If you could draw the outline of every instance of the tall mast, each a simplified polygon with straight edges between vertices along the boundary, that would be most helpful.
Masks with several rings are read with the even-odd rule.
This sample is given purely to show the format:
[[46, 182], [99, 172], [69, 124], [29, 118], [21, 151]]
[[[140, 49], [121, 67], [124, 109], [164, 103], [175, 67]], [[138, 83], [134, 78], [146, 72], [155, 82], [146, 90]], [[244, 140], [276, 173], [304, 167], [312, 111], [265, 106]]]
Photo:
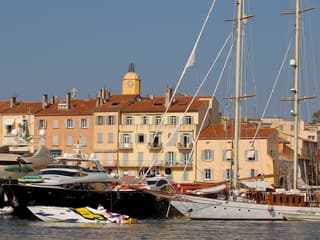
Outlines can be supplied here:
[[237, 30], [236, 53], [236, 58], [235, 81], [235, 111], [234, 134], [234, 170], [233, 185], [236, 190], [238, 187], [238, 180], [239, 160], [239, 151], [240, 129], [240, 94], [241, 84], [240, 86], [241, 80], [241, 51], [242, 33], [242, 29], [243, 7], [243, 0], [237, 0]]
[[283, 101], [294, 101], [294, 109], [293, 113], [294, 119], [294, 145], [293, 168], [293, 189], [297, 189], [297, 180], [298, 158], [298, 145], [299, 123], [299, 105], [300, 101], [309, 99], [316, 98], [315, 96], [306, 96], [299, 99], [299, 93], [300, 85], [299, 87], [300, 73], [300, 14], [309, 11], [313, 10], [315, 8], [309, 8], [301, 10], [300, 7], [300, 0], [296, 0], [296, 7], [295, 12], [285, 12], [281, 14], [295, 14], [295, 55], [294, 59], [290, 61], [290, 65], [295, 68], [294, 69], [295, 81], [293, 90], [291, 89], [294, 95], [294, 99], [283, 99]]
[[298, 153], [298, 144], [299, 122], [299, 85], [300, 53], [300, 0], [296, 0], [295, 21], [295, 71], [294, 102], [294, 127], [295, 125], [294, 132], [294, 156], [293, 177], [293, 189], [297, 189], [297, 175]]

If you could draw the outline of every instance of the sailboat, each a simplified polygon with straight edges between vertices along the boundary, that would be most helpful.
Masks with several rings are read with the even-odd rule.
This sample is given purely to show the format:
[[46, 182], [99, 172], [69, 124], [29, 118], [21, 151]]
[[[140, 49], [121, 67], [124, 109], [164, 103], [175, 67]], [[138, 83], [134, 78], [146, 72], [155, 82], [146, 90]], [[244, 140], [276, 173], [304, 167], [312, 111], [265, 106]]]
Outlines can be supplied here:
[[234, 143], [234, 172], [233, 185], [234, 189], [233, 194], [226, 199], [217, 199], [194, 196], [190, 196], [181, 194], [170, 200], [170, 204], [181, 213], [190, 219], [201, 220], [281, 220], [298, 219], [319, 220], [320, 211], [319, 202], [315, 200], [311, 202], [312, 196], [305, 192], [300, 192], [297, 188], [297, 170], [298, 128], [299, 106], [299, 76], [299, 37], [300, 15], [303, 12], [312, 9], [300, 10], [300, 0], [296, 0], [296, 6], [295, 15], [296, 13], [295, 59], [290, 61], [290, 65], [294, 67], [295, 71], [295, 87], [293, 93], [295, 94], [294, 101], [295, 106], [294, 111], [295, 123], [294, 156], [294, 174], [293, 189], [287, 192], [283, 189], [279, 189], [274, 192], [258, 192], [255, 199], [244, 198], [239, 194], [238, 187], [239, 152], [240, 128], [240, 97], [241, 65], [241, 61], [242, 21], [247, 18], [243, 13], [243, 0], [237, 0], [237, 43], [236, 64], [235, 87], [236, 87], [234, 100], [235, 104]]

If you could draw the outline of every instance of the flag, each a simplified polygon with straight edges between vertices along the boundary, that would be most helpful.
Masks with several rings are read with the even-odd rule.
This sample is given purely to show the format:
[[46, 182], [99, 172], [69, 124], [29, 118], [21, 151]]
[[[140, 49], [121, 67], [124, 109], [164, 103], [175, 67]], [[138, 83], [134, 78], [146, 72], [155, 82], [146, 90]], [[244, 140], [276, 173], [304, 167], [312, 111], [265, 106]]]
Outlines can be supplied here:
[[189, 57], [187, 64], [187, 68], [192, 67], [195, 63], [195, 49], [197, 48], [193, 48], [193, 49]]

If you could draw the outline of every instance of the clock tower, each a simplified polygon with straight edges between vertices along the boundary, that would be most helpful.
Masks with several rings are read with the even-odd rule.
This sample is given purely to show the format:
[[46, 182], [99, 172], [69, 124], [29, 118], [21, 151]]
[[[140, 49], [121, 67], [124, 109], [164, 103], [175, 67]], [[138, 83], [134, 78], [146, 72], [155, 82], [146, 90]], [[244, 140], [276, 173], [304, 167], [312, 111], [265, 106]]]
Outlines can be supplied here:
[[131, 63], [130, 65], [129, 63], [129, 68], [128, 72], [124, 75], [122, 82], [122, 94], [125, 95], [140, 95], [140, 80], [138, 74], [135, 72], [133, 63]]

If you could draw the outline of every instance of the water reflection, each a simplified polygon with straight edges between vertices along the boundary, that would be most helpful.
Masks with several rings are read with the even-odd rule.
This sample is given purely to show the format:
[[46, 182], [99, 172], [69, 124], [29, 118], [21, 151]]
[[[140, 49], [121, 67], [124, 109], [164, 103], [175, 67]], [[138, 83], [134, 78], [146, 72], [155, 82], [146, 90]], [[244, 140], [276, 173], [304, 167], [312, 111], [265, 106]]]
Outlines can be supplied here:
[[89, 239], [93, 240], [98, 239], [119, 239], [123, 240], [128, 239], [138, 239], [142, 240], [147, 239], [168, 239], [172, 240], [179, 239], [187, 240], [204, 239], [226, 239], [224, 240], [238, 239], [317, 239], [320, 234], [319, 223], [313, 222], [264, 222], [232, 221], [228, 222], [220, 221], [191, 221], [184, 219], [145, 220], [141, 220], [134, 224], [128, 225], [106, 224], [84, 224], [62, 223], [46, 223], [38, 221], [23, 220], [12, 217], [13, 218], [4, 218], [0, 219], [0, 227], [1, 235], [0, 239], [16, 239], [27, 238], [28, 240], [59, 239]]

